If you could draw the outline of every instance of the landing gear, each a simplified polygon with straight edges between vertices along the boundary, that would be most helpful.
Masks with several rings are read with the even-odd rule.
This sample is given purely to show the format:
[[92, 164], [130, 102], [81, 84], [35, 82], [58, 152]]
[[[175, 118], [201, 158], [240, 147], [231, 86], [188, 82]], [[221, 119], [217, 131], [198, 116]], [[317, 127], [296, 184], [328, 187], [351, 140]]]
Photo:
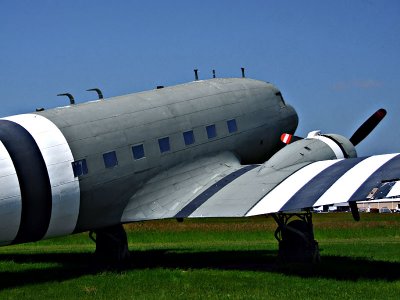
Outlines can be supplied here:
[[[300, 213], [286, 214], [280, 213], [272, 215], [278, 225], [278, 227], [274, 234], [279, 243], [279, 257], [282, 262], [300, 262], [317, 263], [320, 261], [320, 257], [318, 243], [314, 238], [312, 219], [312, 215], [309, 211], [305, 213]], [[296, 219], [290, 221], [294, 216]]]
[[[120, 225], [116, 225], [96, 230], [89, 233], [90, 238], [96, 243], [96, 247], [95, 254], [98, 260], [103, 263], [120, 265], [127, 263], [129, 260], [129, 254], [127, 237], [124, 229], [121, 223]], [[95, 232], [96, 237], [92, 236]]]

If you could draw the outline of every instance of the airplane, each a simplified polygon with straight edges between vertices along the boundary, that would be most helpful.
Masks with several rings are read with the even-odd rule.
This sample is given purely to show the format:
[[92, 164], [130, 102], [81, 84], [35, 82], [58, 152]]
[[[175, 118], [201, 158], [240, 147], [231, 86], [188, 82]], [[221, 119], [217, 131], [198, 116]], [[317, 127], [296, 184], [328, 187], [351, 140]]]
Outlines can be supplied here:
[[341, 202], [349, 202], [354, 219], [359, 220], [357, 202], [400, 196], [400, 157], [399, 153], [358, 157], [355, 148], [378, 124], [387, 113], [381, 108], [361, 125], [350, 139], [336, 134], [324, 134], [319, 131], [312, 131], [304, 138], [294, 136], [299, 120], [295, 109], [285, 101], [280, 90], [270, 83], [245, 77], [242, 68], [242, 77], [198, 80], [197, 74], [193, 82], [167, 87], [159, 86], [153, 90], [105, 99], [97, 88], [99, 99], [77, 105], [70, 93], [59, 94], [70, 97], [70, 105], [49, 109], [38, 109], [32, 113], [11, 116], [0, 119], [0, 245], [19, 244], [88, 231], [96, 243], [96, 255], [117, 261], [126, 261], [129, 256], [127, 238], [122, 224], [146, 220], [227, 217], [273, 216], [278, 225], [275, 236], [279, 242], [279, 256], [286, 260], [319, 261], [318, 242], [314, 240], [311, 211], [313, 207], [326, 206]]

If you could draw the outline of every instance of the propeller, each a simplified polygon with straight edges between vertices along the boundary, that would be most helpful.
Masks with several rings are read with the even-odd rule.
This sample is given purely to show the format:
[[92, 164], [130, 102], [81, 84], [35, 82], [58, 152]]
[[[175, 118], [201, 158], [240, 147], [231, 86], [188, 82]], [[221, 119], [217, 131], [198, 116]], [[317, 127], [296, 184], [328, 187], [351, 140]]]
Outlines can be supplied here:
[[[342, 151], [345, 158], [352, 157], [356, 157], [356, 153], [354, 148], [370, 134], [374, 129], [383, 119], [387, 113], [385, 109], [381, 108], [369, 117], [353, 134], [350, 139], [337, 135], [330, 134], [322, 135], [322, 136], [331, 140], [336, 143], [337, 147], [338, 145]], [[283, 133], [281, 136], [281, 141], [285, 144], [289, 144], [294, 142], [302, 138], [291, 135], [292, 134]], [[360, 217], [359, 211], [357, 206], [357, 202], [353, 201], [349, 201], [349, 204], [354, 220], [359, 221]], [[313, 131], [308, 134], [307, 138], [320, 137], [320, 131]], [[354, 152], [355, 156], [350, 156], [349, 151], [346, 151], [346, 149]]]
[[370, 134], [375, 127], [379, 124], [386, 115], [387, 111], [382, 108], [378, 110], [363, 123], [355, 132], [350, 139], [350, 142], [355, 146], [357, 145]]
[[[361, 141], [365, 139], [373, 130], [383, 119], [386, 115], [387, 113], [385, 109], [382, 108], [378, 110], [365, 121], [354, 133], [349, 140], [353, 145], [354, 146], [358, 145]], [[281, 141], [285, 144], [289, 144], [295, 142], [295, 141], [303, 139], [302, 137], [294, 136], [290, 134], [284, 133], [281, 136]]]

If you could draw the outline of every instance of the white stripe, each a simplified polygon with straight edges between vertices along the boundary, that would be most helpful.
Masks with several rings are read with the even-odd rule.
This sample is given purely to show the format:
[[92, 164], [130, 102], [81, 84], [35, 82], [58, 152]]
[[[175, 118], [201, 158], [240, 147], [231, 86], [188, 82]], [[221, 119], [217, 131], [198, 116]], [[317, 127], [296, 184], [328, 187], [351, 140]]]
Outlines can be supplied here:
[[301, 169], [290, 176], [281, 183], [259, 201], [245, 216], [249, 216], [265, 214], [277, 212], [285, 205], [288, 200], [313, 178], [321, 172], [330, 166], [336, 163], [341, 160], [328, 160], [324, 161], [319, 161], [311, 164]]
[[25, 128], [32, 136], [35, 140], [43, 156], [47, 169], [49, 175], [52, 193], [52, 209], [50, 223], [45, 238], [69, 234], [73, 232], [77, 222], [79, 211], [80, 199], [79, 179], [74, 177], [72, 166], [71, 164], [74, 160], [71, 150], [64, 136], [55, 124], [43, 116], [32, 114], [24, 114], [4, 118], [17, 123]]
[[311, 138], [320, 140], [329, 146], [336, 156], [337, 159], [343, 159], [344, 157], [344, 153], [336, 143], [330, 139], [324, 136], [320, 135], [316, 135]]
[[341, 177], [321, 196], [313, 206], [319, 206], [348, 201], [354, 193], [368, 178], [371, 175], [379, 168], [388, 161], [398, 154], [388, 154], [382, 155], [372, 156], [362, 161], [356, 165], [348, 171]]
[[22, 204], [19, 182], [14, 165], [8, 152], [0, 140], [0, 245], [6, 245], [11, 243], [15, 238], [18, 232], [21, 218]]
[[386, 197], [400, 197], [400, 183], [398, 180], [387, 195]]

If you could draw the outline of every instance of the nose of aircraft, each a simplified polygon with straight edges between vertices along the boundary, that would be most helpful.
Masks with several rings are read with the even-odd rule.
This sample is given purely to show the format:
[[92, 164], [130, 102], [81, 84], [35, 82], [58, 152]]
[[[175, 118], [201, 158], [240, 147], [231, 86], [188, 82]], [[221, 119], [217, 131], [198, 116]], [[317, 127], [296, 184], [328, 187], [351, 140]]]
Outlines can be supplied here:
[[292, 132], [294, 133], [297, 128], [299, 120], [297, 113], [293, 106], [289, 105], [291, 104], [286, 104], [286, 108], [288, 116], [289, 122], [289, 124], [293, 126], [293, 128], [291, 128], [285, 132]]

